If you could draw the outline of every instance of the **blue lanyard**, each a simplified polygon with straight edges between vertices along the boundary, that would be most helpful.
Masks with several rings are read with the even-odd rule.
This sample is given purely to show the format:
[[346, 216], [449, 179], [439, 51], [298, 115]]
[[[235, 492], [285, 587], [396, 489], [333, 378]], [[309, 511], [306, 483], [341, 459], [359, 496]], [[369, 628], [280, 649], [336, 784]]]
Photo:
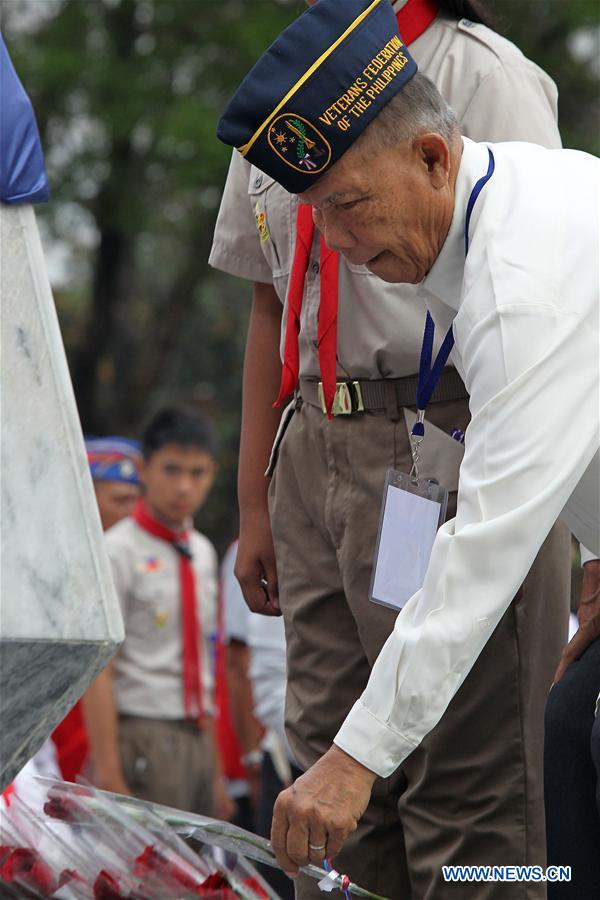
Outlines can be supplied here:
[[[431, 314], [427, 312], [420, 360], [417, 393], [417, 404], [418, 418], [411, 432], [413, 436], [424, 437], [424, 414], [454, 344], [454, 338], [452, 326], [447, 332], [433, 365], [431, 365], [435, 328]], [[492, 176], [495, 166], [494, 155], [488, 147], [489, 162], [486, 174], [479, 179], [474, 186], [467, 203], [464, 234], [465, 244], [465, 257], [468, 252], [469, 246], [469, 226], [472, 213], [477, 199], [483, 188]]]

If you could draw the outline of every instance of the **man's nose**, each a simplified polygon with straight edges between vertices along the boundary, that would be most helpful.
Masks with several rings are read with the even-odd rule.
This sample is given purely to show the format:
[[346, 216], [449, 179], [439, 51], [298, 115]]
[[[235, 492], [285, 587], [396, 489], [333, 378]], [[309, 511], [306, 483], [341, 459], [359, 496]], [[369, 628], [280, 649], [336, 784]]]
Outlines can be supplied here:
[[177, 484], [178, 493], [181, 495], [187, 495], [190, 491], [192, 487], [192, 477], [186, 473], [182, 473], [179, 478]]
[[313, 207], [313, 219], [316, 226], [323, 235], [328, 246], [333, 250], [343, 252], [353, 248], [356, 242], [350, 231], [342, 225], [337, 219], [336, 212], [334, 209], [328, 210], [323, 210]]

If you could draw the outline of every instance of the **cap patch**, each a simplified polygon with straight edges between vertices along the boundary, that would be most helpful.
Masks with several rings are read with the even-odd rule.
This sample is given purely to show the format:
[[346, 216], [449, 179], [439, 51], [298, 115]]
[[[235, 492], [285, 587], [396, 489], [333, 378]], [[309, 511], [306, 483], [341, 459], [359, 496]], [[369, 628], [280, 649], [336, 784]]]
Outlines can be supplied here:
[[306, 119], [294, 113], [284, 113], [277, 117], [270, 126], [268, 133], [268, 142], [272, 150], [287, 164], [299, 172], [314, 175], [326, 168], [331, 158], [331, 147], [329, 143], [316, 127]]

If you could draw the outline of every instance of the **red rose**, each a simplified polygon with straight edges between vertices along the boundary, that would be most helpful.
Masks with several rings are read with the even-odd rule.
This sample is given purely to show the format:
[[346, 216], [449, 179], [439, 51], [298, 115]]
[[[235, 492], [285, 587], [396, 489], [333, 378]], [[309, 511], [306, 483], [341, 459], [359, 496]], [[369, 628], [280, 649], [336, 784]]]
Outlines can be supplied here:
[[93, 887], [93, 892], [94, 900], [125, 900], [126, 895], [122, 894], [117, 880], [105, 870], [101, 870], [95, 880]]

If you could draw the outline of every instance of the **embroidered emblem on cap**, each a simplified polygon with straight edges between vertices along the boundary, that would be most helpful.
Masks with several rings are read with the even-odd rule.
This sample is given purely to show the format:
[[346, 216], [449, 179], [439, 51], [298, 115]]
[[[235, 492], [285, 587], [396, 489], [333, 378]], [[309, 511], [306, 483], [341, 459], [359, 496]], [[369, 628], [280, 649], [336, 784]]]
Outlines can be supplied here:
[[329, 143], [314, 125], [304, 118], [292, 113], [284, 113], [276, 118], [270, 125], [268, 133], [268, 144], [282, 160], [297, 171], [313, 175], [326, 168], [331, 158], [331, 148]]

